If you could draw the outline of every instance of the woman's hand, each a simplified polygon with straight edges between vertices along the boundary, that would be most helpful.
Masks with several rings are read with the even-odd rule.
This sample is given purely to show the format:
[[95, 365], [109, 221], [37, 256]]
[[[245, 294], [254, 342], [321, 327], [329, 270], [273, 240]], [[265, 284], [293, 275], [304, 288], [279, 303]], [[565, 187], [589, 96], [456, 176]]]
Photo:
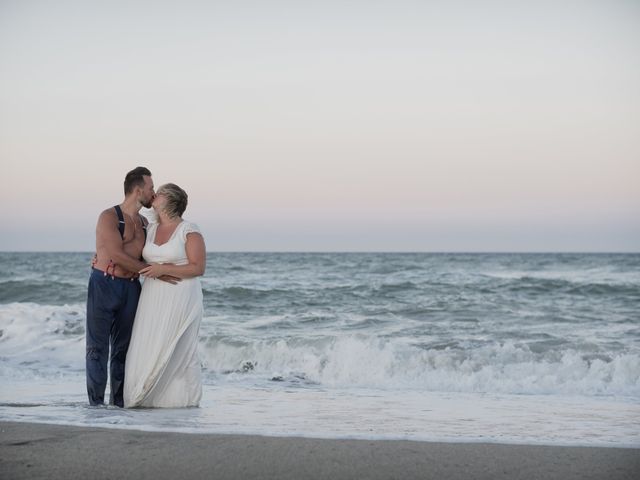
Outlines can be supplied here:
[[139, 271], [140, 274], [146, 277], [151, 278], [157, 278], [167, 274], [167, 270], [165, 265], [161, 264], [152, 264]]

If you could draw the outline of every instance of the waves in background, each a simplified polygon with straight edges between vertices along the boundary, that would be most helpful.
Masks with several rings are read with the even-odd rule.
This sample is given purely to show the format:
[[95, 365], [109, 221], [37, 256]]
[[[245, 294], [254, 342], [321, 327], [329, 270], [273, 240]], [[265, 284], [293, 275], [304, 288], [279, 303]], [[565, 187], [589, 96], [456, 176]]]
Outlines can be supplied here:
[[[309, 254], [228, 253], [209, 254], [207, 273], [203, 281], [205, 308], [200, 349], [207, 380], [215, 382], [227, 377], [235, 380], [307, 382], [332, 387], [404, 388], [431, 391], [609, 395], [640, 396], [640, 255], [530, 254]], [[6, 277], [0, 284], [0, 363], [3, 375], [20, 377], [77, 374], [83, 372], [84, 326], [84, 301], [90, 255], [78, 253], [4, 254], [0, 258]]]

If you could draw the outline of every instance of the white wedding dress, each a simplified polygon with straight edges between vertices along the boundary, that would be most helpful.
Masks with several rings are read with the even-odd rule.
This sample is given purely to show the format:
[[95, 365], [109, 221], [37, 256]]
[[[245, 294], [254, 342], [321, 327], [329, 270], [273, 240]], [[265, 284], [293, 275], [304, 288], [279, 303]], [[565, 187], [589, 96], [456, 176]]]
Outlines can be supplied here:
[[[202, 393], [200, 365], [197, 352], [199, 326], [203, 315], [203, 299], [200, 281], [197, 277], [183, 280], [175, 285], [156, 279], [145, 278], [142, 288], [125, 365], [124, 400], [125, 407], [177, 407], [198, 406]], [[144, 260], [149, 263], [171, 263], [179, 265], [188, 263], [185, 248], [187, 234], [200, 231], [196, 225], [183, 220], [167, 242], [158, 246], [154, 242], [158, 224], [150, 224], [143, 253]]]

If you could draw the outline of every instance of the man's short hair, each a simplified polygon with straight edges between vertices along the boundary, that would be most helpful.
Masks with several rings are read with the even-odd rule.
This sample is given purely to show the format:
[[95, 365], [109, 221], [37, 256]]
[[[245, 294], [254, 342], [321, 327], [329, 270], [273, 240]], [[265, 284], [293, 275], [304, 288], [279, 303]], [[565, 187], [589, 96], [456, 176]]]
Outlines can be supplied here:
[[138, 186], [144, 186], [144, 176], [151, 176], [151, 172], [147, 168], [143, 167], [136, 167], [136, 168], [127, 173], [125, 177], [124, 184], [124, 191], [125, 195], [132, 193], [134, 188]]

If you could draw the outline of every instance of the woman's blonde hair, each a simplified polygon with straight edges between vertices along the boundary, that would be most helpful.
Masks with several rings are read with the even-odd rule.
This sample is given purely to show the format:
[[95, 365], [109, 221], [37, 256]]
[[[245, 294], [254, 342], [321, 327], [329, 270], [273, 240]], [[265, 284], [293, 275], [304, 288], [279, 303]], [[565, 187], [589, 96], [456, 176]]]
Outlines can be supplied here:
[[157, 195], [163, 195], [166, 197], [167, 201], [164, 212], [171, 218], [181, 217], [186, 209], [188, 202], [188, 195], [184, 190], [175, 184], [171, 183], [168, 183], [161, 186], [157, 191]]

